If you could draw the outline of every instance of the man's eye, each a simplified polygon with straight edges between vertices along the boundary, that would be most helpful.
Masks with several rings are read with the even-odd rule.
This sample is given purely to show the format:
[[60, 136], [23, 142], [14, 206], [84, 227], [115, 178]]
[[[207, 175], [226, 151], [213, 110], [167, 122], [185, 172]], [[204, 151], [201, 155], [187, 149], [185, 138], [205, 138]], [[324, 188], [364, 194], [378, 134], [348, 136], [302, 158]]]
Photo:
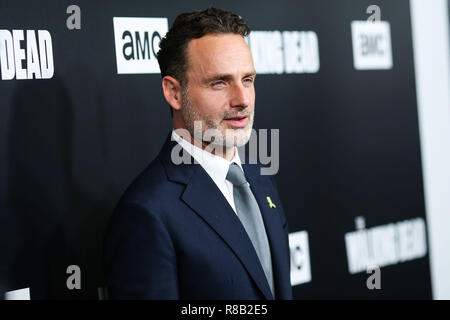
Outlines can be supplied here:
[[244, 78], [244, 83], [250, 84], [254, 82], [254, 79], [252, 78], [246, 78], [245, 80]]
[[217, 87], [223, 86], [224, 84], [224, 82], [222, 81], [216, 81], [212, 83], [212, 86]]

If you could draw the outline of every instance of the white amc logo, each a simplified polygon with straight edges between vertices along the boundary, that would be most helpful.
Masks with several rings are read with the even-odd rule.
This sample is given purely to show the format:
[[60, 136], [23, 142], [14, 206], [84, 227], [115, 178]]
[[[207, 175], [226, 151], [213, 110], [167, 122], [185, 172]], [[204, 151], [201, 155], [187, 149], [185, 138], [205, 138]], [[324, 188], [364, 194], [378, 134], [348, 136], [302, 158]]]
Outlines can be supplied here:
[[289, 236], [290, 258], [291, 262], [290, 272], [291, 284], [293, 286], [312, 281], [311, 280], [311, 274], [310, 259], [309, 250], [308, 235], [307, 231], [300, 231], [298, 232], [290, 233]]
[[367, 22], [369, 21], [353, 21], [351, 24], [352, 39], [353, 55], [354, 68], [358, 70], [374, 70], [389, 69], [393, 68], [391, 41], [390, 23], [386, 21]]
[[168, 22], [167, 18], [134, 18], [114, 17], [113, 20], [115, 44], [117, 68], [117, 74], [124, 74], [160, 73], [160, 71], [156, 55], [159, 50], [159, 43], [168, 31]]
[[53, 77], [54, 71], [52, 40], [49, 31], [45, 30], [37, 30], [37, 36], [35, 30], [27, 30], [24, 34], [24, 30], [0, 30], [0, 68], [2, 80], [13, 80], [15, 77], [17, 80], [30, 79], [49, 79]]

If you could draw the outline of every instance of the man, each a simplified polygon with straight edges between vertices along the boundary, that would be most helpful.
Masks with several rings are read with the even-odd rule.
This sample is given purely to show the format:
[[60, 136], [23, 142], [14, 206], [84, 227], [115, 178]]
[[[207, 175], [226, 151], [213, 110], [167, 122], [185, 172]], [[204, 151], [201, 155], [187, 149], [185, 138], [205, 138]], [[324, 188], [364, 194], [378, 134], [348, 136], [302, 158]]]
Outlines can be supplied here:
[[[286, 218], [272, 177], [260, 175], [260, 166], [241, 163], [236, 147], [246, 144], [249, 139], [253, 122], [255, 97], [255, 71], [249, 47], [243, 38], [251, 31], [241, 18], [229, 12], [211, 8], [203, 11], [179, 15], [161, 43], [158, 58], [162, 75], [162, 85], [164, 96], [172, 111], [174, 129], [157, 157], [129, 187], [120, 201], [112, 218], [105, 241], [104, 261], [109, 294], [110, 298], [133, 299], [291, 299], [289, 247]], [[181, 163], [174, 161], [180, 151], [190, 159]]]

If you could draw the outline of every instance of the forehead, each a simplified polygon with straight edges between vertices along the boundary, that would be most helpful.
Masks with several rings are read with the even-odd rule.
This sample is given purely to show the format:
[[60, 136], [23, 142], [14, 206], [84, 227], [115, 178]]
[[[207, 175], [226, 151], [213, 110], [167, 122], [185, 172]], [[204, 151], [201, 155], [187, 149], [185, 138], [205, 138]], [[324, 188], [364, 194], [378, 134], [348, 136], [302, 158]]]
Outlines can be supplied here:
[[254, 72], [254, 67], [250, 49], [242, 36], [234, 34], [214, 34], [191, 40], [188, 45], [187, 49], [188, 71], [191, 75], [205, 77], [215, 74], [222, 73], [236, 74]]

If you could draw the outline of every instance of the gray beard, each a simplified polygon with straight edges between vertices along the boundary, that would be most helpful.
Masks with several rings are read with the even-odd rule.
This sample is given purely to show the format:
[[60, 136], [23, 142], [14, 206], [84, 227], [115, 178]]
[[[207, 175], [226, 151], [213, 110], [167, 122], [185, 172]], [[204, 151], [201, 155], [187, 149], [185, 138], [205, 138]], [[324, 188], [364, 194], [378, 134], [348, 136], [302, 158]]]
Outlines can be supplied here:
[[[253, 124], [254, 114], [249, 116], [250, 123], [246, 128], [230, 129], [226, 129], [224, 133], [214, 121], [210, 117], [200, 114], [192, 104], [189, 98], [187, 89], [182, 89], [182, 107], [181, 112], [186, 128], [195, 140], [205, 142], [210, 145], [217, 147], [223, 147], [227, 148], [244, 146], [249, 141], [251, 133], [251, 129]], [[207, 127], [203, 130], [203, 120]]]

